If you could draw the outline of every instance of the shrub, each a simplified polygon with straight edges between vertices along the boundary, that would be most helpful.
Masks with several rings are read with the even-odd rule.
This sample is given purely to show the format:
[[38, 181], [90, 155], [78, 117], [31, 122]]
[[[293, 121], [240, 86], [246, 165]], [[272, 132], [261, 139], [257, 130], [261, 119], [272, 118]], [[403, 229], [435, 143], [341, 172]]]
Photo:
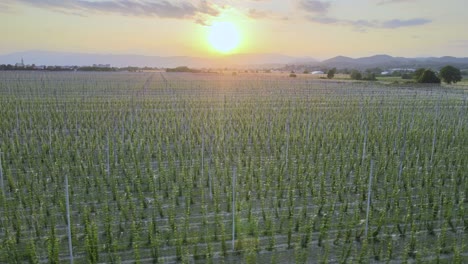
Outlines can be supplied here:
[[355, 70], [354, 69], [351, 73], [350, 77], [352, 78], [350, 79], [356, 80], [360, 80], [362, 79], [362, 75], [359, 71]]
[[374, 73], [368, 73], [361, 79], [365, 80], [370, 81], [375, 81], [377, 80]]
[[336, 71], [337, 71], [336, 68], [332, 68], [334, 69], [330, 69], [327, 74], [327, 78], [330, 79], [334, 78]]

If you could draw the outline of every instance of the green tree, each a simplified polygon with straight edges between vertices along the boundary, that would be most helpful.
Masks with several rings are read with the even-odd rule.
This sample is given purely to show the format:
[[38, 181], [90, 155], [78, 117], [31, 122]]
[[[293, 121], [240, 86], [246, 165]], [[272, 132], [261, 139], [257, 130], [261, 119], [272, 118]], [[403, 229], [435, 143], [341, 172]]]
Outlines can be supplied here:
[[336, 68], [332, 68], [334, 69], [330, 69], [327, 74], [327, 78], [330, 79], [334, 78], [336, 71], [337, 71]]
[[354, 69], [351, 73], [350, 77], [352, 78], [350, 79], [356, 80], [360, 80], [362, 79], [362, 75], [359, 71], [355, 70]]
[[441, 79], [447, 84], [456, 83], [462, 80], [461, 72], [459, 69], [449, 65], [447, 65], [441, 69], [439, 74]]
[[420, 68], [416, 70], [413, 74], [414, 79], [415, 79], [417, 82], [426, 70], [425, 68]]
[[418, 80], [416, 81], [419, 83], [439, 83], [439, 85], [441, 81], [436, 75], [433, 71], [429, 70], [425, 70]]
[[371, 81], [375, 81], [377, 80], [374, 73], [369, 73], [369, 72], [365, 74], [362, 79], [364, 80]]

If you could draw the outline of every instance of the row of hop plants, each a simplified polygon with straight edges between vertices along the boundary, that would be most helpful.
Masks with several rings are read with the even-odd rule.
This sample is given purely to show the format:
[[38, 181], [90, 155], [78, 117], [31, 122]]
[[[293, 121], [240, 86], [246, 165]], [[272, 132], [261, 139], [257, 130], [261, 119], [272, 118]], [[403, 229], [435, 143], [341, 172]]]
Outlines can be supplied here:
[[[1, 137], [13, 139], [1, 143], [3, 176], [2, 205], [5, 248], [12, 248], [12, 243], [31, 247], [31, 258], [52, 262], [67, 259], [65, 203], [63, 184], [65, 174], [69, 175], [72, 234], [75, 256], [85, 256], [87, 262], [153, 258], [158, 261], [170, 257], [183, 262], [193, 257], [204, 258], [241, 254], [252, 261], [264, 251], [293, 250], [298, 260], [338, 257], [345, 262], [349, 260], [423, 258], [422, 252], [431, 250], [434, 245], [423, 242], [427, 235], [437, 238], [439, 250], [432, 257], [463, 253], [458, 232], [466, 227], [466, 220], [460, 212], [466, 200], [464, 174], [466, 167], [466, 149], [461, 148], [466, 141], [466, 108], [459, 99], [443, 98], [435, 100], [422, 96], [403, 103], [376, 96], [350, 96], [342, 107], [343, 98], [317, 95], [304, 98], [271, 96], [261, 100], [238, 97], [222, 97], [209, 103], [203, 98], [187, 98], [179, 93], [188, 83], [169, 82], [171, 87], [148, 87], [149, 91], [165, 89], [164, 96], [138, 99], [99, 99], [86, 97], [76, 100], [61, 94], [55, 99], [44, 99], [43, 109], [50, 116], [31, 110], [39, 103], [17, 98], [18, 109], [9, 97]], [[364, 231], [371, 159], [377, 159], [369, 217], [370, 232], [365, 236]], [[27, 258], [17, 250], [4, 250], [6, 260]], [[235, 247], [230, 245], [233, 210], [235, 214]], [[320, 256], [306, 253], [312, 247], [318, 247]], [[237, 168], [236, 181], [233, 181], [232, 167]], [[235, 185], [235, 204], [231, 204]], [[46, 244], [38, 241], [47, 236]]]

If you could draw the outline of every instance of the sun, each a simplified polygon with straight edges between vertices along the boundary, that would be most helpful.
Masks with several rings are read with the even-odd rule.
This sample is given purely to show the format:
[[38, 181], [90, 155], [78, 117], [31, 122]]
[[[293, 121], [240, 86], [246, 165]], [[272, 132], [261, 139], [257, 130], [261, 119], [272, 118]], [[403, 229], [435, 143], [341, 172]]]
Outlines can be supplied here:
[[214, 22], [211, 26], [209, 31], [208, 40], [212, 47], [217, 51], [223, 53], [228, 53], [232, 51], [239, 45], [240, 41], [240, 35], [237, 29], [233, 23], [229, 22]]

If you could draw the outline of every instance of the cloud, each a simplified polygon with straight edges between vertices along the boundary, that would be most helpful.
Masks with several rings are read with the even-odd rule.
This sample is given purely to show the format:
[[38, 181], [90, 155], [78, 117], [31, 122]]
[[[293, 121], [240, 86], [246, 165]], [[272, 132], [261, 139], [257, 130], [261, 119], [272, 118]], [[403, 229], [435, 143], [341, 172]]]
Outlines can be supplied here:
[[330, 2], [321, 1], [309, 0], [301, 0], [299, 3], [300, 8], [308, 12], [313, 13], [318, 13], [322, 14], [327, 13], [329, 8], [330, 8], [331, 4]]
[[422, 18], [418, 18], [406, 20], [395, 19], [382, 21], [374, 20], [352, 20], [338, 19], [330, 17], [324, 16], [312, 17], [314, 16], [308, 16], [307, 19], [312, 22], [321, 24], [325, 24], [330, 25], [330, 24], [347, 26], [351, 26], [361, 31], [365, 31], [365, 29], [370, 28], [397, 29], [397, 28], [418, 26], [431, 23], [432, 20]]
[[261, 19], [270, 17], [272, 15], [269, 12], [265, 11], [263, 11], [255, 9], [249, 9], [247, 16], [250, 18], [255, 19]]
[[200, 5], [198, 10], [201, 14], [202, 13], [212, 16], [218, 16], [220, 13], [219, 7], [214, 4], [208, 3], [208, 2], [204, 0], [200, 2]]
[[6, 13], [11, 11], [11, 10], [10, 6], [5, 3], [1, 3], [0, 1], [0, 13]]
[[[15, 1], [27, 5], [64, 13], [86, 15], [90, 13], [118, 14], [128, 16], [154, 17], [182, 19], [191, 19], [195, 21], [204, 21], [203, 16], [209, 16], [213, 17], [219, 15], [222, 8], [205, 0], [200, 1], [199, 5], [197, 6], [187, 1], [180, 1], [176, 3], [164, 0], [162, 1], [136, 0], [121, 0], [113, 1], [107, 0], [101, 1], [79, 0], [18, 0]], [[4, 3], [9, 4], [10, 0], [0, 0], [0, 4]]]
[[339, 24], [340, 22], [340, 20], [333, 18], [324, 16], [316, 17], [309, 16], [308, 19], [309, 20], [316, 23], [323, 24]]
[[269, 11], [260, 10], [252, 8], [248, 10], [248, 11], [246, 14], [248, 18], [255, 20], [265, 19], [280, 20], [285, 21], [289, 20], [289, 17], [282, 14], [276, 13]]
[[404, 20], [396, 19], [385, 21], [382, 24], [381, 22], [381, 27], [384, 28], [391, 28], [389, 29], [404, 27], [409, 27], [422, 25], [427, 24], [432, 22], [431, 20], [422, 18], [416, 18], [414, 19]]

